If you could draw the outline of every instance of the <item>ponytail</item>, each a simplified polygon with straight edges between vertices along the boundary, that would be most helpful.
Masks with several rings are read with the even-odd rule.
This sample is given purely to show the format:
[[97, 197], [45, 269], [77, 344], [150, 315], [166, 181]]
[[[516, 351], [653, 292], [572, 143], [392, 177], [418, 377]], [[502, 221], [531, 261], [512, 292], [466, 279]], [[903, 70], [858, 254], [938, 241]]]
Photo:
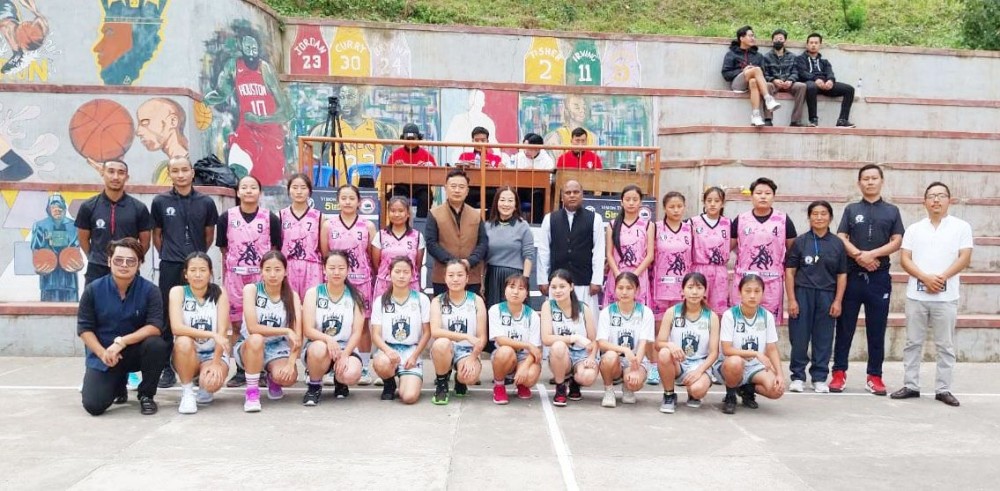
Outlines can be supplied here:
[[[455, 258], [448, 260], [445, 267], [446, 270], [453, 265], [458, 265], [462, 266], [468, 276], [469, 272], [469, 269], [462, 260]], [[442, 307], [451, 306], [450, 293], [450, 289], [439, 295]]]
[[552, 272], [549, 278], [549, 282], [556, 278], [562, 279], [570, 285], [570, 297], [571, 305], [570, 318], [574, 321], [578, 321], [581, 311], [580, 302], [575, 292], [572, 274], [567, 269], [561, 268]]
[[[620, 258], [623, 254], [621, 248], [620, 241], [621, 229], [624, 222], [624, 206], [620, 206], [618, 215], [615, 219], [612, 226], [612, 239], [613, 245]], [[643, 195], [641, 189], [638, 185], [631, 184], [624, 187], [621, 194], [623, 201], [626, 194], [630, 192], [634, 192], [638, 194], [641, 202]]]
[[[349, 281], [345, 280], [345, 288], [355, 303], [360, 306], [362, 311], [367, 310], [367, 304], [365, 298], [360, 293], [358, 289]], [[330, 258], [335, 256], [343, 258], [346, 264], [349, 264], [349, 259], [346, 252], [338, 249], [339, 250], [331, 250], [324, 259], [323, 264], [325, 266]]]

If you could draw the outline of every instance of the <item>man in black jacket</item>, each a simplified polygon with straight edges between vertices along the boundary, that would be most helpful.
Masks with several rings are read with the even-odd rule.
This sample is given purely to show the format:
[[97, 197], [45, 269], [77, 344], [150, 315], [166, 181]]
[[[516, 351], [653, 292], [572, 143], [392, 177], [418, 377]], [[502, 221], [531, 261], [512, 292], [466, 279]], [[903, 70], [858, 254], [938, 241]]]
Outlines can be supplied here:
[[849, 121], [850, 112], [854, 97], [854, 88], [850, 85], [836, 81], [832, 66], [819, 52], [822, 42], [822, 36], [816, 32], [808, 35], [806, 52], [797, 57], [796, 63], [799, 79], [806, 83], [806, 101], [809, 114], [810, 126], [818, 126], [817, 106], [816, 101], [817, 93], [830, 97], [843, 97], [840, 114], [835, 126], [853, 128], [855, 125]]
[[773, 32], [771, 37], [773, 50], [764, 55], [764, 70], [765, 78], [772, 93], [779, 92], [788, 92], [794, 95], [794, 106], [789, 126], [805, 126], [801, 120], [802, 113], [806, 95], [806, 84], [799, 81], [796, 65], [796, 56], [785, 49], [785, 42], [787, 38], [787, 32], [782, 29], [778, 29]]
[[[770, 94], [762, 68], [764, 61], [763, 56], [759, 54], [756, 44], [754, 32], [750, 26], [743, 26], [736, 31], [737, 38], [733, 40], [723, 62], [722, 71], [723, 78], [730, 83], [733, 91], [744, 92], [749, 90], [752, 110], [751, 115], [751, 124], [756, 127], [763, 126], [771, 119], [771, 112], [778, 109], [780, 105]], [[765, 109], [763, 118], [760, 111], [761, 101], [764, 101]]]

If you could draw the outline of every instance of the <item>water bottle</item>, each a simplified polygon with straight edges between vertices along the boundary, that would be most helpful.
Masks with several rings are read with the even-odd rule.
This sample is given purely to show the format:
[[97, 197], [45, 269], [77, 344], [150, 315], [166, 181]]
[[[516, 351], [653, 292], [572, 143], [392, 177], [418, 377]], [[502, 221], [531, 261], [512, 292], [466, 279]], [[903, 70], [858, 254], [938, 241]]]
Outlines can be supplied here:
[[477, 153], [475, 156], [475, 166], [478, 167], [476, 168], [481, 167], [481, 163], [482, 159], [480, 154]]

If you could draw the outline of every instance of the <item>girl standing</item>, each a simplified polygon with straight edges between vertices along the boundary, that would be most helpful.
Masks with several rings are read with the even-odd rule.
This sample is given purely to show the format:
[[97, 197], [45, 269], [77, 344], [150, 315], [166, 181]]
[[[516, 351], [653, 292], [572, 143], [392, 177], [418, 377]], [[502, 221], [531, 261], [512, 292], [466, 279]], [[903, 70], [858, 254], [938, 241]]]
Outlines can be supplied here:
[[687, 407], [698, 408], [712, 385], [711, 374], [719, 358], [719, 340], [720, 322], [718, 316], [709, 309], [705, 300], [707, 280], [700, 272], [687, 273], [683, 280], [684, 302], [676, 305], [664, 316], [656, 343], [658, 350], [658, 369], [661, 375], [664, 392], [660, 413], [675, 413], [677, 400], [674, 388], [677, 383], [683, 384], [688, 392]]
[[615, 279], [615, 297], [618, 299], [600, 312], [597, 331], [597, 343], [602, 353], [600, 365], [600, 372], [605, 388], [602, 407], [616, 408], [616, 397], [613, 387], [614, 380], [620, 377], [623, 383], [622, 402], [626, 404], [635, 404], [636, 400], [635, 392], [641, 389], [647, 377], [646, 368], [642, 362], [648, 345], [654, 342], [654, 314], [648, 307], [636, 301], [640, 280], [632, 272], [621, 272]]
[[452, 370], [455, 369], [455, 396], [463, 397], [467, 394], [468, 384], [475, 384], [479, 379], [482, 367], [479, 357], [487, 342], [487, 310], [481, 297], [465, 289], [468, 283], [469, 269], [462, 260], [452, 259], [446, 265], [445, 279], [448, 291], [436, 297], [431, 303], [431, 312], [430, 323], [431, 333], [435, 340], [432, 346], [431, 353], [436, 375], [435, 384], [435, 392], [432, 402], [438, 405], [448, 404], [449, 380]]
[[692, 270], [701, 273], [707, 281], [706, 289], [708, 307], [720, 317], [729, 306], [729, 294], [727, 265], [730, 255], [730, 233], [731, 223], [729, 218], [724, 216], [725, 191], [718, 187], [711, 187], [703, 193], [703, 214], [691, 219], [693, 232]]
[[389, 224], [375, 235], [372, 244], [372, 253], [373, 263], [378, 265], [373, 297], [379, 297], [391, 288], [390, 263], [395, 257], [402, 256], [409, 258], [415, 266], [410, 288], [414, 290], [421, 291], [420, 269], [423, 262], [426, 245], [423, 235], [417, 230], [411, 227], [410, 222], [411, 218], [409, 200], [404, 196], [394, 196], [387, 202], [387, 212]]
[[[597, 353], [596, 332], [594, 314], [589, 305], [578, 300], [575, 292], [571, 273], [564, 269], [557, 269], [551, 273], [549, 280], [549, 294], [551, 298], [542, 304], [541, 319], [542, 342], [550, 348], [549, 357], [550, 369], [556, 382], [556, 389], [552, 404], [561, 407], [567, 405], [567, 399], [578, 401], [582, 399], [581, 386], [590, 386], [597, 378]], [[570, 376], [568, 387], [565, 381]]]
[[539, 314], [525, 303], [529, 290], [529, 282], [526, 276], [519, 274], [511, 274], [505, 282], [505, 301], [490, 307], [488, 313], [490, 338], [495, 344], [496, 348], [492, 354], [492, 364], [494, 377], [493, 402], [502, 405], [508, 403], [504, 377], [513, 373], [513, 381], [516, 387], [518, 398], [531, 399], [530, 387], [537, 383], [540, 375], [542, 358]]
[[615, 278], [623, 271], [633, 272], [639, 279], [637, 302], [650, 305], [649, 268], [654, 259], [654, 225], [648, 220], [641, 218], [639, 213], [643, 196], [639, 187], [635, 185], [627, 185], [622, 192], [622, 204], [619, 214], [611, 224], [605, 227], [606, 253], [608, 272], [604, 290], [605, 294], [604, 305], [615, 302]]
[[426, 296], [410, 288], [414, 267], [408, 258], [400, 256], [390, 262], [392, 288], [376, 299], [372, 309], [371, 328], [373, 344], [380, 349], [373, 362], [373, 369], [383, 381], [382, 400], [395, 400], [398, 376], [399, 397], [405, 404], [413, 404], [419, 400], [423, 374], [421, 354], [430, 339], [430, 302]]
[[[680, 192], [670, 191], [663, 197], [664, 219], [656, 223], [655, 242], [655, 260], [653, 268], [653, 311], [657, 320], [661, 319], [668, 308], [682, 300], [682, 281], [692, 265], [692, 229], [690, 220], [684, 220], [686, 200]], [[658, 370], [650, 369], [647, 384], [658, 386], [661, 382]], [[647, 356], [650, 361], [659, 359], [654, 346], [651, 342]]]
[[320, 234], [322, 215], [318, 209], [310, 207], [309, 200], [312, 193], [312, 184], [310, 178], [304, 174], [299, 173], [292, 176], [288, 182], [287, 189], [291, 205], [279, 211], [282, 229], [282, 252], [288, 260], [289, 269], [288, 273], [290, 286], [303, 299], [307, 290], [323, 282], [323, 266], [320, 254]]

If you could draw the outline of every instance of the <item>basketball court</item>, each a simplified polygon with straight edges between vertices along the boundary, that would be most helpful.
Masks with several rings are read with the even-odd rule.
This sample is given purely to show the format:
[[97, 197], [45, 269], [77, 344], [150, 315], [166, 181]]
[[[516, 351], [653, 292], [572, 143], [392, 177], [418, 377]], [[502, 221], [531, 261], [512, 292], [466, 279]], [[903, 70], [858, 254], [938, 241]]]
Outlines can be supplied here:
[[[473, 388], [466, 399], [451, 398], [449, 406], [431, 405], [432, 380], [428, 374], [421, 400], [415, 407], [379, 400], [379, 388], [356, 388], [347, 400], [324, 399], [317, 408], [301, 407], [302, 388], [288, 390], [283, 401], [264, 400], [262, 414], [242, 413], [242, 389], [224, 389], [213, 404], [188, 417], [176, 413], [180, 389], [160, 390], [158, 415], [140, 416], [133, 392], [127, 405], [113, 407], [106, 415], [94, 418], [83, 412], [77, 390], [83, 365], [81, 358], [0, 358], [0, 462], [0, 489], [133, 489], [144, 487], [243, 489], [283, 488], [464, 489], [822, 489], [993, 488], [1000, 475], [1000, 424], [995, 417], [1000, 397], [1000, 365], [963, 363], [956, 367], [954, 392], [963, 405], [954, 409], [932, 399], [933, 363], [923, 365], [923, 398], [897, 402], [863, 392], [860, 362], [854, 365], [844, 394], [788, 394], [779, 401], [760, 400], [760, 410], [739, 409], [733, 417], [720, 414], [721, 387], [715, 386], [700, 410], [679, 405], [676, 415], [659, 414], [659, 390], [648, 387], [639, 393], [638, 405], [600, 408], [600, 389], [584, 391], [584, 400], [556, 409], [536, 395], [528, 402], [512, 396], [509, 406], [493, 405], [489, 385]], [[885, 375], [891, 391], [900, 385], [902, 363], [890, 362]]]

